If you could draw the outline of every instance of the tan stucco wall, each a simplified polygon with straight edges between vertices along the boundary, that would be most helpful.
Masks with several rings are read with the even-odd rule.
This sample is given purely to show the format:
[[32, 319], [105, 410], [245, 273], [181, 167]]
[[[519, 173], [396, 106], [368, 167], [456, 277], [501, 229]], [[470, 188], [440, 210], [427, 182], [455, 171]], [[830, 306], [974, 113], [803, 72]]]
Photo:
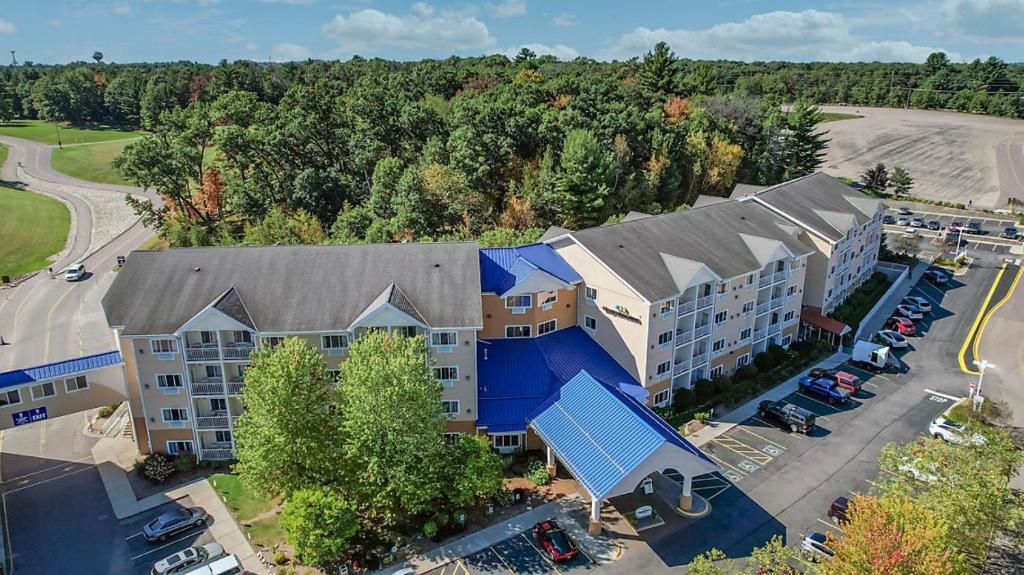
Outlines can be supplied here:
[[538, 324], [555, 318], [558, 329], [562, 329], [576, 324], [576, 289], [563, 289], [557, 291], [557, 300], [548, 311], [543, 309], [539, 306], [537, 294], [532, 294], [532, 301], [533, 305], [522, 314], [513, 314], [510, 309], [506, 309], [504, 299], [494, 294], [485, 294], [481, 296], [483, 319], [483, 329], [480, 333], [480, 338], [484, 339], [505, 338], [505, 325], [522, 325], [527, 324], [532, 326], [532, 334], [536, 337]]
[[191, 428], [177, 429], [153, 430], [150, 432], [153, 444], [153, 451], [162, 453], [166, 453], [166, 441], [186, 440], [193, 441], [195, 450], [198, 451], [201, 447], [193, 436]]
[[[64, 381], [78, 376], [74, 375], [53, 380], [43, 380], [30, 384], [5, 388], [5, 391], [15, 389], [19, 391], [20, 403], [0, 407], [0, 429], [9, 429], [14, 427], [14, 413], [41, 407], [45, 407], [49, 419], [121, 402], [126, 399], [123, 370], [122, 365], [113, 365], [81, 374], [85, 376], [89, 387], [78, 391], [68, 392]], [[51, 382], [55, 395], [33, 399], [30, 388]]]
[[450, 420], [446, 422], [446, 432], [453, 433], [475, 434], [477, 432], [475, 420]]

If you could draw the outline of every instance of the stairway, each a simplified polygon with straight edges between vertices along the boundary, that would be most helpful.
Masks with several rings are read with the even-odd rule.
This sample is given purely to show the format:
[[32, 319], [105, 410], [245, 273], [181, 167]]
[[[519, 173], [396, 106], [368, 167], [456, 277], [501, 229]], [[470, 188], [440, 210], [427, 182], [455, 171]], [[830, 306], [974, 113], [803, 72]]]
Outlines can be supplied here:
[[130, 418], [126, 418], [124, 425], [121, 432], [121, 437], [134, 441], [135, 439], [134, 433], [134, 429]]

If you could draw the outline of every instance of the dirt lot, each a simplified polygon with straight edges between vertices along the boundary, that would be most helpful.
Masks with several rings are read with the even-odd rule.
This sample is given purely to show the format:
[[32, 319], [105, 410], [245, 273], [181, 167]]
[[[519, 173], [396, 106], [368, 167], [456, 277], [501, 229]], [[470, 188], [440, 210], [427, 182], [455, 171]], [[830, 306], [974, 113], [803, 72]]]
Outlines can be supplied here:
[[826, 107], [822, 110], [829, 112], [859, 113], [863, 118], [831, 122], [824, 125], [831, 140], [823, 171], [829, 174], [857, 179], [866, 168], [880, 161], [890, 167], [899, 165], [905, 167], [916, 181], [914, 195], [940, 200], [966, 202], [970, 199], [976, 207], [1002, 208], [1010, 196], [1024, 199], [1024, 121], [950, 112], [856, 107]]

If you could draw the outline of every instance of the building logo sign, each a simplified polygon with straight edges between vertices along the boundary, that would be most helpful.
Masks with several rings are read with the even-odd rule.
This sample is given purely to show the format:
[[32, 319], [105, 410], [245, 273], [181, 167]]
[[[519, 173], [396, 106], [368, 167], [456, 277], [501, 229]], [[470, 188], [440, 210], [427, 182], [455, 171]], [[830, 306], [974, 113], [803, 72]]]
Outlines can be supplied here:
[[640, 319], [631, 315], [627, 307], [615, 304], [614, 309], [603, 305], [602, 309], [610, 315], [630, 321], [638, 324], [642, 323]]
[[12, 416], [14, 426], [18, 426], [27, 424], [38, 421], [44, 420], [48, 418], [47, 410], [46, 407], [38, 407], [32, 409], [13, 413]]

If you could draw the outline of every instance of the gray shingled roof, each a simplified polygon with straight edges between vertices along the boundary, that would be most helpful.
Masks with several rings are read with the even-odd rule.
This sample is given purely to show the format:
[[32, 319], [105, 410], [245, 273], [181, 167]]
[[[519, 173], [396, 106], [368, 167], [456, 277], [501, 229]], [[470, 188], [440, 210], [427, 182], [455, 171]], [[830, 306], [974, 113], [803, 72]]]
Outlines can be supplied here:
[[730, 195], [731, 200], [739, 197], [756, 193], [768, 188], [769, 186], [756, 185], [750, 184], [736, 184]]
[[867, 196], [841, 181], [819, 172], [755, 192], [753, 196], [830, 240], [837, 241], [845, 237], [847, 231], [840, 222], [848, 218], [838, 218], [835, 214], [850, 214], [858, 226], [867, 223], [880, 201]]
[[255, 325], [239, 296], [236, 289], [232, 286], [218, 300], [213, 307], [219, 311], [241, 323], [255, 330]]
[[[387, 290], [389, 301], [416, 312], [431, 327], [482, 327], [478, 243], [445, 243], [189, 248], [132, 252], [102, 301], [109, 325], [122, 328], [123, 335], [154, 335], [171, 333], [217, 299], [237, 320], [241, 309], [262, 332], [332, 331], [346, 328], [372, 302]], [[227, 298], [231, 287], [240, 307]], [[392, 289], [393, 284], [401, 285], [401, 290]]]
[[742, 234], [780, 241], [796, 255], [808, 255], [814, 251], [799, 238], [785, 231], [780, 225], [793, 229], [788, 221], [763, 206], [750, 202], [728, 201], [642, 219], [573, 232], [572, 236], [650, 301], [657, 301], [678, 293], [678, 288], [661, 254], [702, 262], [722, 278], [732, 278], [762, 268]]

